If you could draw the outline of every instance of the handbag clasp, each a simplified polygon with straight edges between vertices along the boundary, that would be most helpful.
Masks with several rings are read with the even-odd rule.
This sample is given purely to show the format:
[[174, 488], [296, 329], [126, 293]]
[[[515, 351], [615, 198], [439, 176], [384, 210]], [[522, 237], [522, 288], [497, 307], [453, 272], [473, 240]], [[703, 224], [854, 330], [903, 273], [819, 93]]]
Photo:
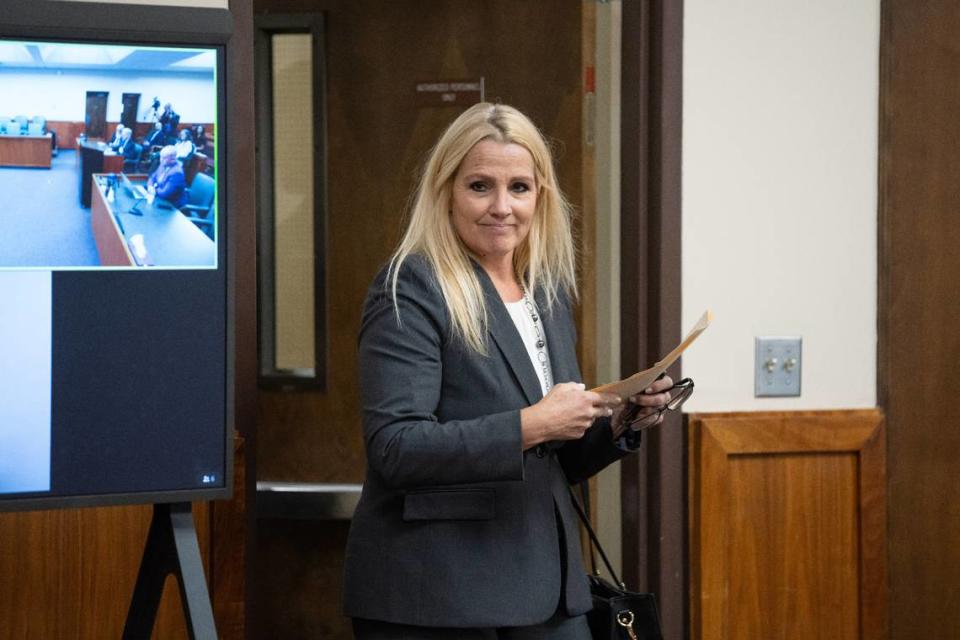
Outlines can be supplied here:
[[633, 627], [635, 617], [632, 611], [627, 609], [618, 612], [616, 617], [618, 624], [626, 629], [630, 640], [638, 640], [637, 636]]

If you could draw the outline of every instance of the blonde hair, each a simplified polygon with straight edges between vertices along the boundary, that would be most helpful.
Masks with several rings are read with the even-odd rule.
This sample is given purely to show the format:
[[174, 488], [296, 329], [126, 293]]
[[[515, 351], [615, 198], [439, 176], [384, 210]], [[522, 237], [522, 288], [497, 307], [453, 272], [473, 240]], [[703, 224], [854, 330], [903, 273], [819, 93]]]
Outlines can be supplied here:
[[486, 353], [487, 310], [482, 287], [470, 259], [471, 253], [456, 233], [450, 216], [453, 182], [464, 158], [477, 143], [484, 140], [518, 144], [528, 150], [533, 159], [537, 196], [536, 208], [528, 235], [514, 253], [513, 264], [516, 276], [531, 292], [539, 287], [544, 290], [548, 309], [552, 309], [561, 290], [576, 298], [575, 252], [571, 229], [571, 207], [559, 189], [550, 152], [542, 134], [528, 118], [515, 108], [500, 104], [479, 103], [465, 111], [448, 127], [431, 152], [423, 170], [414, 198], [406, 231], [389, 264], [387, 280], [390, 284], [398, 320], [397, 281], [403, 261], [412, 254], [423, 256], [432, 267], [445, 300], [454, 336], [479, 353]]

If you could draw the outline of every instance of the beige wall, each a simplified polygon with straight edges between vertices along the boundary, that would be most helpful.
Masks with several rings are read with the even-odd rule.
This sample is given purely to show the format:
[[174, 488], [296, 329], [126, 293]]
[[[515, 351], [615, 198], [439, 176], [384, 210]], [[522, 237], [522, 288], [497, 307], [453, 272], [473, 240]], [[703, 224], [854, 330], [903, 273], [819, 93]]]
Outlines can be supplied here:
[[[697, 380], [697, 392], [686, 406], [687, 411], [760, 410], [873, 407], [876, 403], [877, 158], [879, 25], [879, 0], [819, 0], [803, 3], [792, 0], [747, 0], [733, 4], [702, 0], [685, 0], [683, 175], [683, 331], [709, 306], [716, 314], [715, 324], [683, 358], [683, 373]], [[614, 378], [619, 370], [619, 326], [602, 324], [605, 317], [618, 318], [619, 254], [613, 250], [619, 227], [619, 81], [607, 68], [619, 66], [619, 1], [597, 5], [598, 381]], [[799, 399], [757, 399], [753, 397], [754, 335], [801, 335], [804, 340], [803, 389]], [[600, 475], [598, 486], [599, 526], [608, 548], [619, 552], [619, 464]]]
[[[683, 359], [683, 374], [696, 378], [697, 392], [685, 408], [690, 411], [862, 408], [876, 405], [876, 335], [879, 0], [743, 0], [734, 4], [704, 0], [685, 0], [683, 175], [683, 326], [688, 327], [707, 306], [716, 313], [715, 323]], [[801, 335], [803, 339], [802, 397], [786, 399], [754, 399], [754, 337], [758, 335]]]

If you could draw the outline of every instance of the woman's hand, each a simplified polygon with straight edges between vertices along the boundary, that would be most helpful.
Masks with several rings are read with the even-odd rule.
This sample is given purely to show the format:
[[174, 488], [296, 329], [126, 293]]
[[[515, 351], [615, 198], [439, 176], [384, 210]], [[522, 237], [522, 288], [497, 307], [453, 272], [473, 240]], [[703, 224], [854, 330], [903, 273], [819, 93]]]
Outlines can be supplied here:
[[[616, 411], [611, 422], [614, 439], [619, 437], [627, 426], [622, 419], [629, 413], [631, 409], [636, 408], [637, 412], [631, 417], [640, 418], [658, 411], [670, 401], [671, 395], [668, 390], [674, 386], [673, 381], [668, 375], [658, 379], [648, 388], [642, 394], [638, 394], [629, 398], [627, 403]], [[660, 424], [664, 418], [662, 414], [655, 424]]]
[[577, 383], [562, 383], [554, 386], [542, 400], [532, 406], [521, 410], [521, 427], [524, 450], [550, 440], [578, 440], [597, 418], [613, 415], [615, 409], [622, 405], [622, 399], [616, 395], [591, 392], [585, 389], [585, 385]]

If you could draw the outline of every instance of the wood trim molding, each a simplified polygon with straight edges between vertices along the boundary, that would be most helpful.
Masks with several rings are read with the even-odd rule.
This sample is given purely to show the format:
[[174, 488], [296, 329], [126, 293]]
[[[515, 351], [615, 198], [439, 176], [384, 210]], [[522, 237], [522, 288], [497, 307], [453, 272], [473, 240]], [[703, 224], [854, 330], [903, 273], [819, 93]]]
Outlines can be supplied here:
[[[242, 442], [239, 459], [234, 463], [243, 465], [243, 469], [235, 468], [235, 504], [215, 509], [213, 547], [222, 557], [214, 560], [212, 580], [215, 612], [224, 614], [230, 619], [221, 623], [221, 635], [225, 638], [249, 637], [255, 614], [253, 590], [256, 540], [256, 522], [255, 513], [257, 442], [256, 432], [257, 410], [257, 334], [255, 121], [253, 63], [253, 8], [250, 0], [229, 0], [229, 7], [234, 30], [227, 46], [228, 97], [225, 147], [229, 170], [227, 181], [230, 229], [229, 272], [232, 278], [233, 307], [230, 314], [232, 342], [227, 345], [233, 359], [234, 378], [230, 398], [233, 411], [229, 418]], [[228, 540], [242, 534], [242, 541]], [[218, 593], [220, 584], [227, 587]]]
[[957, 275], [960, 271], [960, 237], [956, 223], [960, 127], [955, 108], [960, 99], [960, 58], [952, 45], [960, 28], [960, 14], [956, 0], [936, 0], [918, 3], [907, 0], [885, 0], [880, 3], [877, 270], [877, 400], [886, 414], [889, 457], [888, 508], [888, 549], [890, 636], [897, 638], [960, 638], [960, 547], [956, 544], [960, 523], [960, 485], [957, 481], [956, 461], [960, 453], [960, 433], [951, 401], [960, 382], [960, 369], [956, 364], [960, 341]]
[[[689, 517], [691, 638], [729, 638], [735, 629], [744, 632], [756, 610], [770, 609], [771, 602], [745, 603], [734, 584], [739, 576], [746, 582], [753, 568], [736, 563], [738, 555], [761, 563], [765, 552], [782, 560], [799, 547], [817, 548], [817, 567], [810, 569], [809, 582], [787, 585], [799, 591], [790, 595], [763, 593], [773, 601], [783, 597], [788, 610], [780, 619], [803, 625], [835, 624], [811, 613], [826, 613], [831, 603], [818, 602], [830, 585], [816, 582], [847, 571], [848, 584], [856, 584], [859, 615], [846, 611], [848, 625], [836, 621], [837, 629], [858, 630], [854, 636], [832, 633], [830, 637], [885, 638], [887, 629], [886, 592], [886, 514], [884, 417], [879, 410], [698, 414], [690, 416]], [[823, 459], [825, 468], [834, 465], [837, 453], [855, 456], [849, 466], [856, 479], [849, 487], [836, 487], [837, 492], [849, 492], [856, 502], [847, 513], [829, 513], [854, 540], [853, 557], [830, 564], [837, 558], [826, 550], [834, 543], [843, 548], [844, 541], [820, 540], [819, 536], [829, 537], [831, 522], [810, 521], [810, 514], [803, 514], [807, 521], [772, 533], [785, 544], [777, 549], [733, 548], [739, 529], [776, 529], [776, 523], [733, 521], [740, 499], [733, 483], [733, 464], [769, 461], [773, 466], [792, 457], [810, 462], [803, 469], [818, 474], [817, 460]], [[803, 510], [789, 504], [790, 492], [782, 499], [776, 492], [780, 485], [753, 487], [758, 495], [788, 512]], [[797, 478], [800, 484], [823, 491], [821, 476]], [[790, 628], [765, 631], [801, 636], [812, 630]], [[780, 568], [774, 559], [762, 567], [775, 574]], [[815, 542], [807, 534], [818, 537]]]
[[[662, 357], [681, 338], [681, 195], [683, 0], [624, 0], [622, 8], [621, 116], [621, 374], [629, 375]], [[680, 415], [670, 415], [661, 428], [648, 431], [639, 452], [621, 462], [623, 566], [624, 579], [632, 587], [657, 593], [665, 638], [686, 638], [687, 632], [686, 470], [686, 437]], [[681, 368], [677, 364], [669, 372], [676, 379]]]

